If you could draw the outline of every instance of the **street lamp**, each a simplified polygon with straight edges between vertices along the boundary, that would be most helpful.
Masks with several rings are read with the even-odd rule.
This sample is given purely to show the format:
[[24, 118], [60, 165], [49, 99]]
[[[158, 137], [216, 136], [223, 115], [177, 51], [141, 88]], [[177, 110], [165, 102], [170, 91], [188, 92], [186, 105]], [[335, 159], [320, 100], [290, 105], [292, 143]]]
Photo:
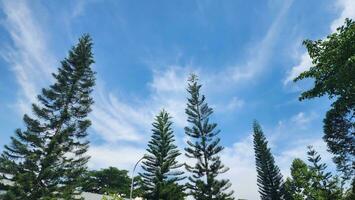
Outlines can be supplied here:
[[146, 156], [145, 154], [143, 157], [138, 160], [134, 166], [131, 177], [131, 183], [130, 196], [130, 200], [132, 200], [133, 189], [134, 183], [134, 173], [136, 168], [139, 163], [140, 162], [147, 157]]

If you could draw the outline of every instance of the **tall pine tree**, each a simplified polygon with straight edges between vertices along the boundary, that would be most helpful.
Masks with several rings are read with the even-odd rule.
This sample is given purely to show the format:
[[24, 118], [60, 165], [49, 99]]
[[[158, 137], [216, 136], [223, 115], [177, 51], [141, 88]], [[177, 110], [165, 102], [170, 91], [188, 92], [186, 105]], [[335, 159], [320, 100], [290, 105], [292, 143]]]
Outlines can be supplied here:
[[176, 145], [174, 145], [174, 141], [175, 141], [169, 114], [163, 110], [156, 116], [152, 131], [153, 133], [147, 149], [149, 154], [146, 157], [142, 167], [144, 172], [139, 174], [142, 177], [145, 191], [145, 198], [149, 200], [182, 200], [185, 196], [183, 186], [178, 184], [178, 182], [185, 178], [182, 171], [178, 170], [183, 165], [178, 163], [177, 158], [181, 153], [178, 150]]
[[198, 80], [196, 75], [192, 74], [189, 80], [187, 92], [191, 95], [188, 99], [187, 107], [185, 111], [188, 116], [188, 121], [191, 125], [185, 128], [185, 132], [191, 139], [187, 141], [188, 145], [185, 149], [187, 157], [196, 159], [196, 163], [194, 166], [186, 165], [186, 169], [193, 174], [189, 178], [189, 182], [187, 186], [190, 190], [190, 194], [197, 200], [227, 200], [234, 199], [232, 196], [233, 192], [227, 192], [231, 185], [229, 180], [221, 179], [222, 180], [217, 179], [218, 175], [227, 171], [228, 169], [222, 163], [218, 155], [224, 148], [219, 144], [220, 140], [217, 136], [220, 131], [216, 130], [217, 124], [209, 122], [209, 118], [213, 111], [205, 101], [205, 96], [200, 94], [201, 85], [197, 82]]
[[88, 149], [87, 130], [91, 123], [87, 116], [90, 111], [93, 100], [90, 95], [95, 82], [94, 73], [90, 67], [94, 63], [92, 51], [92, 41], [89, 35], [84, 35], [79, 39], [79, 43], [70, 50], [67, 58], [62, 61], [57, 73], [53, 75], [55, 82], [48, 88], [42, 89], [42, 93], [38, 97], [39, 103], [32, 106], [34, 117], [25, 114], [23, 118], [25, 125], [25, 130], [17, 129], [14, 136], [11, 139], [11, 144], [5, 146], [5, 149], [0, 158], [0, 172], [3, 173], [2, 179], [12, 181], [13, 185], [9, 187], [8, 191], [5, 198], [10, 199], [28, 200], [41, 199], [45, 200], [50, 199], [76, 199], [80, 193], [79, 186], [80, 176], [86, 169], [86, 164], [89, 158], [85, 153]]
[[282, 176], [278, 167], [275, 163], [274, 159], [269, 147], [268, 148], [268, 143], [259, 124], [255, 121], [253, 125], [254, 133], [254, 145], [256, 165], [257, 175], [257, 184], [259, 188], [259, 192], [262, 200], [278, 200], [282, 199], [283, 193], [282, 184], [283, 186]]

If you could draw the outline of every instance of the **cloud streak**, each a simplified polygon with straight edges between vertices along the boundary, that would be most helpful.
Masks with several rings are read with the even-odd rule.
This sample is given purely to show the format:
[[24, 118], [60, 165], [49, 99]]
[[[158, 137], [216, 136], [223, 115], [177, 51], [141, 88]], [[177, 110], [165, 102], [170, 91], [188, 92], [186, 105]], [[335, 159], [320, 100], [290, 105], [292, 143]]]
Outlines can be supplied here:
[[272, 53], [272, 51], [276, 39], [279, 34], [283, 22], [291, 6], [292, 6], [293, 0], [285, 0], [279, 12], [267, 31], [265, 37], [255, 46], [251, 49], [253, 53], [249, 57], [244, 64], [234, 66], [228, 69], [225, 73], [233, 82], [239, 82], [252, 79], [261, 73], [267, 65], [267, 63]]
[[45, 36], [38, 23], [34, 18], [32, 13], [25, 1], [3, 1], [1, 5], [6, 16], [3, 25], [13, 40], [13, 46], [2, 44], [6, 47], [0, 50], [1, 57], [10, 64], [11, 68], [14, 72], [17, 81], [20, 87], [18, 102], [16, 104], [19, 108], [21, 114], [25, 113], [29, 113], [30, 105], [28, 102], [35, 102], [40, 87], [49, 83], [51, 79], [50, 75], [53, 70], [54, 60], [51, 54], [48, 50], [48, 45], [45, 40]]

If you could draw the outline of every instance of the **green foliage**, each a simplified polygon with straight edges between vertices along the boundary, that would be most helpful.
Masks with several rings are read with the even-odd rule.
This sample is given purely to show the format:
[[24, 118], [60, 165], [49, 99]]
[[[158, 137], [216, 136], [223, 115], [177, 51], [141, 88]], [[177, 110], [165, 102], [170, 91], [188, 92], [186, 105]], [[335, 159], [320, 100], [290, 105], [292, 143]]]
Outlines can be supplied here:
[[121, 195], [114, 193], [109, 195], [104, 195], [102, 199], [103, 200], [124, 200], [124, 199]]
[[309, 145], [307, 155], [308, 153], [308, 161], [312, 164], [309, 167], [311, 174], [311, 185], [313, 192], [313, 196], [318, 199], [340, 199], [342, 195], [341, 194], [341, 190], [339, 186], [339, 181], [337, 177], [333, 177], [331, 173], [325, 171], [327, 167], [328, 166], [324, 163], [319, 163], [321, 162], [321, 158], [319, 154], [310, 146]]
[[128, 175], [128, 171], [126, 170], [120, 170], [114, 167], [109, 167], [109, 168], [93, 171], [88, 171], [84, 176], [84, 178], [82, 188], [83, 191], [101, 194], [109, 193], [109, 194], [113, 193], [124, 194], [125, 196], [129, 196], [130, 190], [131, 179]]
[[324, 200], [345, 199], [342, 190], [340, 181], [337, 177], [333, 177], [330, 172], [325, 171], [327, 167], [324, 163], [319, 163], [321, 162], [321, 158], [317, 152], [313, 148], [309, 147], [308, 153], [308, 160], [310, 163], [310, 165], [306, 165], [302, 160], [298, 159], [294, 160], [291, 166], [291, 178], [288, 179], [285, 184], [286, 192], [289, 200], [296, 200], [309, 199]]
[[334, 101], [324, 120], [324, 139], [327, 143], [329, 150], [335, 155], [334, 160], [339, 171], [343, 173], [343, 179], [349, 179], [354, 178], [355, 172], [354, 166], [355, 156], [355, 118], [354, 120], [355, 107], [355, 22], [347, 18], [344, 25], [338, 28], [336, 33], [329, 35], [326, 39], [313, 41], [309, 40], [303, 41], [312, 60], [313, 65], [309, 70], [302, 73], [294, 80], [297, 81], [308, 78], [314, 79], [314, 87], [311, 89], [302, 93], [299, 100], [309, 99], [326, 95]]
[[275, 163], [273, 156], [271, 153], [270, 148], [268, 148], [268, 143], [265, 137], [259, 124], [255, 121], [253, 124], [254, 136], [254, 146], [255, 156], [257, 175], [257, 182], [259, 189], [260, 196], [262, 200], [278, 200], [282, 199], [283, 194], [282, 189], [283, 191], [282, 184], [282, 176], [278, 167]]
[[62, 61], [57, 73], [53, 75], [55, 82], [48, 88], [43, 89], [41, 94], [38, 97], [39, 103], [32, 105], [34, 116], [24, 115], [25, 130], [18, 129], [13, 137], [11, 137], [11, 144], [6, 146], [0, 158], [0, 172], [5, 175], [1, 179], [11, 181], [15, 184], [9, 187], [6, 199], [19, 199], [23, 200], [44, 199], [76, 199], [80, 192], [78, 188], [80, 184], [80, 176], [86, 169], [86, 164], [89, 157], [85, 156], [89, 143], [86, 139], [87, 134], [86, 130], [91, 124], [87, 116], [91, 110], [91, 104], [94, 102], [90, 95], [95, 82], [94, 73], [90, 67], [93, 62], [92, 45], [91, 39], [87, 34], [79, 39], [79, 43], [69, 51], [68, 57]]
[[138, 175], [134, 177], [134, 181], [133, 192], [132, 197], [143, 197], [145, 193], [144, 188], [144, 182], [142, 177]]
[[145, 191], [144, 197], [149, 200], [179, 200], [184, 199], [184, 187], [177, 183], [183, 179], [183, 172], [178, 170], [183, 165], [178, 163], [176, 159], [180, 154], [175, 143], [174, 135], [171, 127], [172, 123], [169, 114], [163, 110], [156, 116], [152, 131], [153, 133], [150, 141], [149, 142], [147, 150], [149, 154], [146, 156], [142, 166], [144, 172], [140, 173], [143, 183], [143, 188]]
[[196, 163], [194, 166], [186, 165], [186, 169], [193, 174], [189, 178], [187, 186], [190, 190], [190, 194], [197, 200], [227, 200], [234, 199], [232, 196], [233, 192], [226, 192], [231, 185], [228, 179], [217, 180], [218, 175], [227, 171], [228, 169], [222, 163], [218, 155], [223, 149], [223, 147], [219, 145], [220, 140], [217, 136], [220, 131], [216, 130], [217, 124], [215, 123], [210, 123], [209, 118], [213, 111], [205, 101], [205, 96], [200, 94], [201, 85], [197, 81], [197, 75], [192, 74], [189, 80], [188, 89], [189, 96], [186, 110], [185, 111], [188, 116], [188, 121], [191, 126], [185, 127], [185, 133], [191, 138], [187, 142], [189, 147], [185, 148], [187, 157], [196, 159]]

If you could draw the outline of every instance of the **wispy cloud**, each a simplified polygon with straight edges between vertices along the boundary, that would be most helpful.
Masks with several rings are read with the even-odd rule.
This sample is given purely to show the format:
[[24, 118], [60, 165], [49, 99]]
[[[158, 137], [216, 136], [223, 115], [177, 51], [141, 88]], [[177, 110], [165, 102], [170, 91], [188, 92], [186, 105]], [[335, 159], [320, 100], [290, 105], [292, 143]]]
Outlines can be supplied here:
[[106, 91], [103, 87], [99, 85], [96, 89], [95, 96], [95, 103], [91, 117], [93, 124], [93, 128], [98, 135], [107, 142], [128, 141], [134, 141], [138, 142], [144, 138], [146, 133], [147, 127], [149, 127], [151, 116], [147, 110], [140, 108], [128, 105], [121, 101], [118, 97], [111, 93]]
[[291, 123], [294, 123], [295, 126], [297, 126], [302, 129], [306, 129], [312, 121], [316, 119], [318, 117], [316, 113], [312, 112], [308, 114], [307, 114], [303, 112], [299, 112], [298, 114], [294, 115], [291, 119]]
[[233, 82], [238, 82], [252, 79], [256, 76], [262, 73], [262, 72], [266, 67], [271, 55], [273, 51], [272, 50], [274, 46], [276, 38], [279, 34], [281, 27], [282, 29], [282, 24], [291, 6], [292, 6], [293, 0], [285, 0], [279, 12], [268, 29], [266, 33], [264, 38], [260, 42], [250, 49], [250, 52], [252, 52], [243, 64], [238, 64], [229, 68], [225, 73]]
[[13, 41], [13, 45], [3, 44], [4, 48], [1, 48], [0, 53], [1, 57], [5, 59], [10, 65], [15, 74], [18, 83], [20, 87], [20, 90], [17, 105], [21, 114], [26, 112], [29, 113], [30, 105], [28, 102], [35, 102], [40, 87], [49, 83], [51, 79], [50, 75], [53, 70], [54, 64], [54, 60], [50, 52], [47, 47], [46, 39], [45, 41], [46, 36], [38, 23], [34, 18], [32, 12], [29, 8], [26, 1], [3, 1], [1, 5], [6, 16], [3, 25], [10, 35]]
[[101, 145], [91, 145], [88, 153], [91, 157], [89, 164], [89, 168], [96, 169], [104, 168], [110, 166], [117, 167], [121, 169], [125, 169], [129, 170], [132, 169], [134, 163], [138, 161], [145, 153], [145, 149], [140, 147], [132, 146], [119, 145], [107, 144]]

